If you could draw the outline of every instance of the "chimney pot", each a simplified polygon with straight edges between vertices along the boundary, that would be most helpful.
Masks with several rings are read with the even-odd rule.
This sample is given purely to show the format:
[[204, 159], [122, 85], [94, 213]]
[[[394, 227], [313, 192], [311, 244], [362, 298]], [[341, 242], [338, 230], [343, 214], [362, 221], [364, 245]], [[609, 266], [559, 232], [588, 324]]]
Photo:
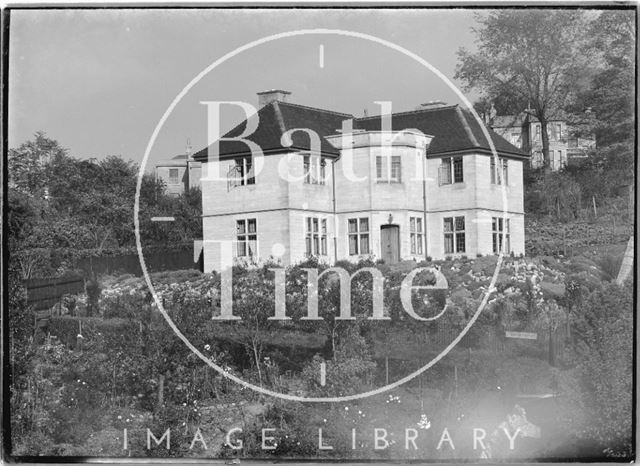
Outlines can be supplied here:
[[284, 90], [280, 90], [273, 89], [271, 90], [263, 91], [257, 93], [258, 97], [258, 103], [259, 109], [275, 101], [284, 102], [288, 102], [288, 96], [291, 95], [291, 92]]

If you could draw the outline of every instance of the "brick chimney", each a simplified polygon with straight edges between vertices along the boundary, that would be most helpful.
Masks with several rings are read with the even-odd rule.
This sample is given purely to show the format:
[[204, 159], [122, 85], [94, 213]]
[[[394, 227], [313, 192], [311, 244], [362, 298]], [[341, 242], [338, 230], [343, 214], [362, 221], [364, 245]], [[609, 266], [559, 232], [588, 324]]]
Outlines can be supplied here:
[[263, 91], [257, 93], [258, 97], [258, 103], [259, 109], [269, 104], [274, 101], [287, 102], [289, 94], [291, 96], [291, 92], [284, 90], [277, 90], [273, 89], [271, 90]]

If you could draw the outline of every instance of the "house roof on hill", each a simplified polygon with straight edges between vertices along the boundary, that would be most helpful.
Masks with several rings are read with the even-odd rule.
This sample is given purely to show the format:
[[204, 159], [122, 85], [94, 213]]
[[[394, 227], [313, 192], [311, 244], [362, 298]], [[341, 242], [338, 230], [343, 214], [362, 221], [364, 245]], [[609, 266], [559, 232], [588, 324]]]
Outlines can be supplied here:
[[[529, 113], [525, 112], [522, 112], [516, 115], [502, 115], [494, 117], [491, 123], [491, 127], [498, 127], [502, 128], [515, 127], [521, 127], [527, 120], [530, 122], [537, 122], [539, 121], [537, 117]], [[564, 121], [563, 119], [557, 118], [551, 118], [547, 121], [552, 122]]]
[[523, 112], [516, 115], [502, 115], [494, 117], [491, 123], [491, 127], [499, 127], [503, 128], [512, 127], [520, 127], [523, 125], [527, 115]]
[[[288, 147], [282, 144], [281, 138], [286, 131], [296, 128], [308, 128], [320, 135], [320, 149], [323, 154], [330, 156], [339, 156], [339, 151], [324, 138], [339, 134], [343, 121], [349, 119], [353, 120], [353, 128], [378, 132], [381, 128], [381, 116], [356, 118], [352, 115], [283, 102], [274, 101], [260, 109], [256, 114], [259, 119], [257, 128], [253, 133], [245, 138], [259, 145], [265, 154], [310, 149], [310, 138], [304, 131], [295, 131], [292, 136], [292, 144]], [[393, 113], [391, 118], [393, 130], [416, 129], [434, 137], [426, 154], [431, 157], [475, 151], [491, 152], [490, 146], [481, 127], [471, 114], [455, 105], [444, 107], [426, 108], [408, 112]], [[219, 144], [220, 159], [251, 154], [245, 142], [221, 140]], [[517, 157], [528, 157], [528, 155], [488, 128], [490, 136], [499, 154]], [[227, 133], [224, 138], [239, 137], [248, 125], [246, 119]], [[208, 148], [204, 148], [194, 155], [195, 160], [206, 161], [208, 156]]]

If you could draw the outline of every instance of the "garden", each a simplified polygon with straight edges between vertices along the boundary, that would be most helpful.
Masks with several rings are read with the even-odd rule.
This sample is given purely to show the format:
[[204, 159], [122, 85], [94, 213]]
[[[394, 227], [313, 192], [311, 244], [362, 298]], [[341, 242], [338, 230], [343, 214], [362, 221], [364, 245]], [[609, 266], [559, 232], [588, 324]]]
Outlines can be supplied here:
[[[632, 289], [608, 282], [606, 272], [589, 259], [542, 258], [506, 257], [491, 289], [497, 257], [461, 258], [427, 262], [337, 264], [351, 273], [361, 267], [376, 267], [384, 277], [384, 312], [391, 320], [372, 321], [372, 278], [364, 272], [353, 277], [351, 284], [352, 321], [339, 320], [339, 281], [329, 273], [319, 281], [319, 320], [306, 320], [307, 278], [304, 268], [327, 267], [313, 260], [286, 269], [286, 313], [292, 320], [272, 320], [275, 310], [274, 274], [266, 267], [233, 269], [233, 313], [243, 320], [230, 322], [211, 320], [220, 308], [220, 276], [191, 270], [155, 273], [150, 278], [163, 310], [201, 355], [194, 354], [170, 329], [144, 279], [132, 275], [102, 276], [94, 294], [69, 297], [36, 343], [30, 319], [15, 327], [12, 352], [12, 438], [14, 455], [229, 457], [260, 458], [270, 457], [375, 459], [521, 458], [628, 454], [631, 448]], [[266, 396], [226, 378], [230, 374], [255, 386], [300, 397], [344, 397], [383, 387], [414, 372], [442, 352], [469, 322], [488, 291], [492, 291], [484, 309], [463, 339], [433, 367], [394, 389], [365, 398], [338, 403], [302, 403]], [[403, 278], [416, 267], [437, 268], [447, 278], [449, 290], [412, 291], [414, 312], [424, 317], [443, 315], [427, 322], [413, 320], [402, 308], [398, 289]], [[15, 280], [14, 314], [29, 314]], [[414, 285], [432, 284], [435, 274], [426, 270], [416, 275]], [[536, 333], [536, 340], [507, 339], [507, 332]], [[474, 428], [487, 433], [484, 442], [476, 442]], [[327, 369], [324, 385], [318, 375], [322, 364]], [[170, 429], [170, 449], [160, 437]], [[513, 450], [508, 438], [520, 429]], [[148, 445], [147, 429], [158, 439]], [[222, 370], [213, 370], [201, 357]], [[238, 438], [243, 448], [232, 448]]]

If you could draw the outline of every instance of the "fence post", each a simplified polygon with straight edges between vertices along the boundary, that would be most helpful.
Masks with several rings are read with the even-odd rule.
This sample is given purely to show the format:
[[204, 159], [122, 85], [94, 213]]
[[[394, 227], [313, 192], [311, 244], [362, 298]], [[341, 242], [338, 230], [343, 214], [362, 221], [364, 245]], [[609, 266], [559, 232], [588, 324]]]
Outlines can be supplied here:
[[389, 383], [389, 365], [388, 356], [389, 355], [385, 356], [385, 375], [386, 385], [390, 384]]

